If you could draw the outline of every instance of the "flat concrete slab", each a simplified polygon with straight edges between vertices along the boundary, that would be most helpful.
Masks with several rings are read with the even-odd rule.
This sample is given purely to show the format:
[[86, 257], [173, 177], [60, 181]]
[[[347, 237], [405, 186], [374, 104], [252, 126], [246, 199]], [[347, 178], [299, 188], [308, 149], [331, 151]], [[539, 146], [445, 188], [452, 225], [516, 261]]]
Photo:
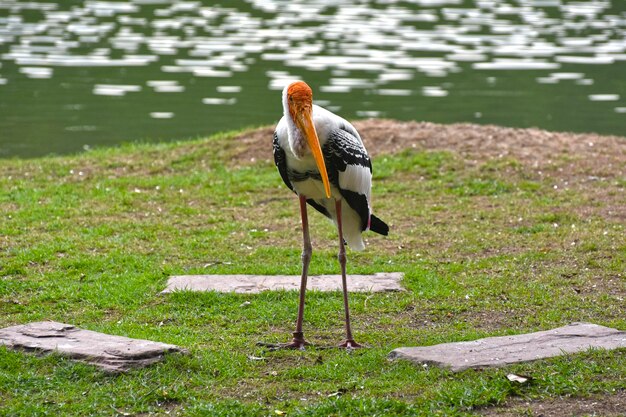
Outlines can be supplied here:
[[[284, 276], [276, 275], [183, 275], [170, 277], [163, 293], [168, 293], [179, 290], [198, 291], [210, 291], [244, 293], [257, 293], [269, 290], [299, 290], [301, 279], [299, 275]], [[393, 273], [377, 273], [373, 275], [348, 275], [348, 291], [353, 292], [375, 292], [404, 290], [400, 284], [404, 273], [395, 272]], [[318, 275], [309, 277], [307, 284], [307, 289], [322, 291], [334, 291], [341, 290], [341, 275]]]
[[574, 323], [569, 325], [546, 331], [511, 336], [491, 337], [472, 341], [449, 343], [423, 347], [403, 347], [393, 350], [388, 356], [393, 359], [404, 359], [419, 364], [426, 364], [446, 368], [456, 372], [471, 368], [498, 367], [523, 362], [531, 361], [584, 351], [593, 348], [610, 350], [620, 348], [626, 348], [626, 332], [590, 323]]
[[69, 324], [50, 321], [42, 321], [0, 329], [0, 345], [4, 345], [12, 349], [40, 353], [49, 353], [56, 352], [75, 360], [95, 365], [109, 372], [123, 372], [132, 368], [143, 367], [161, 360], [165, 354], [173, 352], [186, 353], [186, 350], [174, 345], [112, 335], [81, 329]]

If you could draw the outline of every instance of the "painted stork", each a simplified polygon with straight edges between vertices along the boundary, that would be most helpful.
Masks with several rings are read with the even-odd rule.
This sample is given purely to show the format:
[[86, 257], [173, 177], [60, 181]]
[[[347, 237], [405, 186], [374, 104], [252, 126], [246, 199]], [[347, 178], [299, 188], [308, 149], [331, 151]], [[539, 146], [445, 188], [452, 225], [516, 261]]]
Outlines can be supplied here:
[[346, 260], [345, 243], [354, 250], [361, 250], [365, 247], [361, 234], [365, 229], [387, 236], [389, 228], [382, 220], [372, 214], [371, 205], [371, 189], [372, 169], [371, 162], [358, 132], [349, 122], [312, 102], [312, 90], [305, 82], [297, 81], [285, 87], [282, 94], [283, 115], [276, 128], [273, 141], [273, 152], [275, 163], [284, 182], [299, 198], [303, 235], [302, 270], [298, 314], [292, 342], [274, 347], [303, 349], [309, 343], [305, 340], [302, 329], [308, 269], [312, 253], [307, 213], [307, 204], [331, 219], [337, 226], [339, 241], [338, 259], [341, 267], [345, 321], [346, 340], [338, 346], [351, 349], [361, 346], [354, 340], [351, 329], [346, 278]]

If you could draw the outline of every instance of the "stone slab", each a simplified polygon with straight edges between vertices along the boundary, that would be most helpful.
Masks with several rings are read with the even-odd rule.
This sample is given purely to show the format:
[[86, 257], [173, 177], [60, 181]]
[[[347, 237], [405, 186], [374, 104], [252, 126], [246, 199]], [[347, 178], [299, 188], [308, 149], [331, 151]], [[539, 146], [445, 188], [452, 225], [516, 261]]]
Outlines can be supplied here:
[[81, 329], [69, 324], [50, 321], [42, 321], [0, 329], [0, 346], [4, 345], [12, 349], [40, 353], [49, 353], [56, 352], [72, 359], [92, 364], [110, 372], [123, 372], [132, 368], [143, 367], [161, 360], [165, 354], [175, 352], [186, 353], [186, 350], [174, 345], [112, 335]]
[[[288, 276], [272, 275], [183, 275], [170, 277], [163, 293], [168, 293], [179, 290], [198, 291], [210, 291], [244, 293], [257, 293], [269, 290], [299, 290], [301, 277], [297, 275]], [[393, 273], [377, 273], [373, 275], [348, 275], [348, 291], [353, 292], [375, 292], [404, 290], [400, 284], [403, 277], [402, 273], [397, 272]], [[307, 289], [322, 291], [334, 291], [341, 290], [341, 275], [319, 275], [309, 277], [307, 284]]]
[[626, 348], [626, 332], [590, 323], [574, 323], [569, 325], [546, 331], [509, 336], [492, 337], [471, 341], [450, 343], [421, 347], [403, 347], [393, 350], [388, 356], [393, 359], [404, 359], [419, 364], [427, 364], [449, 369], [453, 371], [460, 371], [470, 368], [498, 367], [523, 362], [531, 361], [584, 351], [593, 348], [608, 349]]

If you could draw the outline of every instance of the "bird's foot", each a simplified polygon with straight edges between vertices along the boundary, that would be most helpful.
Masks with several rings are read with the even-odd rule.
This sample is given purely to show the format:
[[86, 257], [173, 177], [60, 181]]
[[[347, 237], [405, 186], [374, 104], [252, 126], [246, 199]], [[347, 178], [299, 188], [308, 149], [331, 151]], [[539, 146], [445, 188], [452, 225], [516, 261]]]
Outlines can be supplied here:
[[337, 346], [340, 348], [342, 348], [350, 350], [354, 349], [363, 348], [364, 346], [356, 342], [352, 339], [348, 339], [346, 340]]
[[304, 350], [306, 346], [313, 346], [305, 340], [302, 332], [294, 332], [292, 342], [288, 343], [282, 343], [274, 344], [270, 343], [258, 342], [256, 345], [266, 347], [273, 351], [278, 350], [289, 349], [293, 349]]

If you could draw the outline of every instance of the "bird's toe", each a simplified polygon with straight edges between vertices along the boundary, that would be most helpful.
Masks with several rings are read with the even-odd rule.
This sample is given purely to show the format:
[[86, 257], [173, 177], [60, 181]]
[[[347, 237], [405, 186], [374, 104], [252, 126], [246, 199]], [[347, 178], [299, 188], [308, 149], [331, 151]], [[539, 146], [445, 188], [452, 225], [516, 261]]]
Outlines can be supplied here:
[[340, 348], [342, 348], [350, 350], [354, 349], [363, 348], [364, 346], [358, 343], [352, 339], [348, 339], [337, 346]]

